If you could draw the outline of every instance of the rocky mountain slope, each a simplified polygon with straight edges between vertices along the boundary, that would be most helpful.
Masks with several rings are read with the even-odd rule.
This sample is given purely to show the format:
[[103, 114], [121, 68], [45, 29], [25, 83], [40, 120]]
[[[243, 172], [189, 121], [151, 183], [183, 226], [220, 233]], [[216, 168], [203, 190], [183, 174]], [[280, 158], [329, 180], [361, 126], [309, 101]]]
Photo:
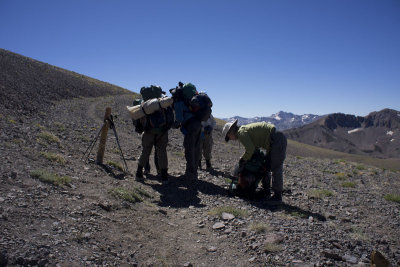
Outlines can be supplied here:
[[271, 123], [275, 125], [277, 129], [282, 130], [300, 127], [307, 124], [313, 122], [322, 116], [312, 114], [296, 115], [295, 114], [281, 111], [268, 117], [262, 117], [246, 118], [238, 116], [222, 119], [228, 121], [232, 121], [238, 118], [238, 124], [243, 125], [255, 122], [261, 122], [263, 121]]
[[377, 112], [373, 112], [364, 117], [338, 113], [328, 115], [315, 122], [305, 126], [295, 129], [286, 130], [285, 133], [289, 138], [300, 142], [349, 153], [385, 158], [400, 158], [400, 112], [395, 110], [387, 109]]
[[[284, 202], [276, 205], [265, 200], [242, 199], [228, 196], [223, 188], [229, 183], [230, 173], [244, 148], [236, 143], [226, 143], [222, 140], [220, 127], [213, 132], [215, 142], [212, 163], [214, 167], [213, 171], [200, 170], [199, 180], [189, 180], [183, 175], [185, 167], [181, 133], [177, 130], [170, 130], [168, 147], [170, 184], [162, 184], [156, 175], [153, 162], [151, 172], [142, 183], [135, 181], [132, 175], [123, 175], [119, 169], [123, 164], [113, 131], [109, 129], [105, 157], [106, 169], [87, 161], [83, 155], [102, 126], [105, 107], [111, 107], [119, 140], [130, 172], [134, 172], [141, 149], [140, 138], [134, 131], [125, 106], [132, 102], [133, 94], [91, 98], [72, 98], [50, 101], [48, 105], [40, 105], [40, 112], [14, 114], [12, 108], [2, 107], [0, 115], [0, 154], [3, 161], [0, 167], [0, 266], [369, 266], [373, 251], [379, 251], [387, 262], [394, 266], [400, 263], [400, 237], [398, 231], [400, 224], [400, 173], [344, 160], [304, 157], [289, 153], [284, 166]], [[7, 95], [16, 93], [14, 87], [4, 87]], [[96, 145], [89, 158], [95, 157]], [[32, 105], [39, 103], [39, 99], [32, 99]]]
[[72, 98], [83, 97], [92, 97], [122, 94], [130, 92], [126, 89], [70, 71], [35, 60], [0, 48], [0, 108], [12, 109], [15, 114], [20, 113], [29, 114], [40, 111], [41, 106], [50, 104], [53, 101]]

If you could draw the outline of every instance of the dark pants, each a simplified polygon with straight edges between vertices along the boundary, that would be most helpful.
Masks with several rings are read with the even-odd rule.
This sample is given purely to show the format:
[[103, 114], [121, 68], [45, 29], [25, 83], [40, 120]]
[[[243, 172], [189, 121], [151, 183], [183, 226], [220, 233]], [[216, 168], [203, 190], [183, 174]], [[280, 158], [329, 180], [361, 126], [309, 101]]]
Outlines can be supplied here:
[[160, 171], [168, 168], [168, 159], [166, 150], [168, 142], [168, 131], [160, 132], [161, 133], [156, 133], [149, 131], [145, 131], [142, 135], [142, 152], [139, 158], [139, 165], [144, 166], [149, 162], [149, 159], [153, 146], [155, 147], [155, 155], [157, 158], [156, 164], [159, 166], [156, 166], [158, 172], [162, 172]]
[[186, 175], [197, 175], [197, 170], [201, 152], [200, 146], [201, 122], [195, 119], [189, 122], [184, 126], [187, 132], [184, 138], [184, 144], [186, 163]]
[[270, 151], [267, 156], [267, 164], [266, 168], [267, 172], [267, 176], [262, 182], [264, 189], [269, 189], [271, 182], [271, 173], [272, 175], [272, 188], [274, 192], [283, 192], [283, 164], [286, 157], [287, 140], [282, 132], [277, 131], [271, 134], [271, 142]]

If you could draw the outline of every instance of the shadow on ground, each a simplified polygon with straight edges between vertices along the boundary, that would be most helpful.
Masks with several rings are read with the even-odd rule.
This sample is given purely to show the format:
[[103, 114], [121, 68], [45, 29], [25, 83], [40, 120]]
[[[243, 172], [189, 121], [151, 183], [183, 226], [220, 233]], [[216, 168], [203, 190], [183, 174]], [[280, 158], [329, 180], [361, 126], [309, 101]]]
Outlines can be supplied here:
[[[206, 205], [200, 203], [201, 201], [198, 195], [199, 191], [200, 193], [217, 196], [215, 195], [225, 196], [226, 194], [224, 189], [212, 183], [202, 180], [193, 179], [189, 179], [183, 175], [179, 176], [170, 176], [168, 184], [152, 184], [144, 182], [146, 184], [152, 187], [152, 188], [160, 193], [160, 201], [159, 206], [165, 207], [182, 208], [186, 208], [190, 206], [199, 207], [205, 207]], [[151, 175], [147, 175], [146, 179], [157, 180], [158, 177]]]

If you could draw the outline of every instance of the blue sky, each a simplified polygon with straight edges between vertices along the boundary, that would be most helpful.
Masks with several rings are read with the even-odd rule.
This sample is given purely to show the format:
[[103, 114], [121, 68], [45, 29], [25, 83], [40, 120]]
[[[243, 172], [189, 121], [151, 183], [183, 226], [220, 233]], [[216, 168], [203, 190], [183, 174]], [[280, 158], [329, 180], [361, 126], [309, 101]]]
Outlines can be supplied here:
[[118, 85], [136, 92], [144, 85], [157, 84], [167, 90], [177, 85], [178, 81], [191, 82], [200, 90], [206, 91], [213, 100], [213, 114], [220, 118], [237, 115], [246, 117], [268, 116], [281, 110], [298, 114], [314, 113], [319, 115], [337, 112], [365, 116], [370, 112], [388, 108], [400, 110], [400, 0], [252, 0], [202, 1], [186, 0], [110, 1], [92, 0], [44, 1], [0, 0], [0, 47], [38, 60]]

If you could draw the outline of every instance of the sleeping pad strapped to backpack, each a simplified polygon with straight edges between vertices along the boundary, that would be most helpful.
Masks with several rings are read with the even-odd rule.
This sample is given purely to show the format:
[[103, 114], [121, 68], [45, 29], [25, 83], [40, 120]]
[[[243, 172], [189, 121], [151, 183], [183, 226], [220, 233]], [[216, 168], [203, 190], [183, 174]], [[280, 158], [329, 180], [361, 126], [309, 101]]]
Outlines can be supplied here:
[[[161, 108], [153, 113], [145, 116], [141, 119], [136, 120], [136, 125], [134, 121], [134, 123], [137, 132], [141, 133], [143, 130], [156, 129], [170, 129], [174, 121], [174, 117], [173, 110], [170, 106], [166, 108]], [[149, 87], [142, 87], [140, 92], [142, 96], [144, 102], [145, 101], [156, 98], [161, 98], [163, 93], [161, 87], [152, 85]], [[137, 104], [137, 100], [136, 101]]]

